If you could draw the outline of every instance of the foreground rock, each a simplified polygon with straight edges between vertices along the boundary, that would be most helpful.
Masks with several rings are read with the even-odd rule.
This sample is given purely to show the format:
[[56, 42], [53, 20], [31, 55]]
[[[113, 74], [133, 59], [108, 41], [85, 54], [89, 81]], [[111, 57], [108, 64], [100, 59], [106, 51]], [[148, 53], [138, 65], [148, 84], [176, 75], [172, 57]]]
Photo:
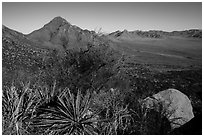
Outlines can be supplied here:
[[171, 123], [171, 128], [174, 129], [179, 127], [182, 125], [183, 125], [189, 121], [194, 117], [193, 110], [191, 103], [191, 102], [187, 96], [181, 92], [175, 89], [167, 89], [156, 94], [151, 97], [146, 97], [148, 98], [144, 99], [144, 105], [148, 108], [152, 108], [158, 111], [163, 111], [160, 113], [163, 113], [168, 119]]

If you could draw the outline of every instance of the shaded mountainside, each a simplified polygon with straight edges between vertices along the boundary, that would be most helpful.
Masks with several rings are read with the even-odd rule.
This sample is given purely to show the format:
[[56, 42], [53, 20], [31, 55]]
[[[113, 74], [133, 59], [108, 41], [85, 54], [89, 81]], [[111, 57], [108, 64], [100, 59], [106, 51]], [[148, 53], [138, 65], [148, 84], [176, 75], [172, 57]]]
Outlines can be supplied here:
[[13, 70], [18, 69], [16, 68], [20, 66], [23, 67], [28, 66], [32, 67], [35, 66], [33, 69], [35, 69], [36, 66], [35, 62], [36, 62], [40, 63], [41, 61], [38, 62], [37, 60], [42, 60], [51, 50], [47, 48], [47, 49], [42, 47], [39, 45], [31, 41], [23, 34], [10, 29], [4, 26], [3, 25], [2, 36], [2, 60], [3, 68], [5, 67], [11, 70]]
[[[2, 37], [3, 43], [4, 43], [4, 41], [12, 41], [21, 45], [25, 45], [29, 46], [43, 49], [44, 48], [40, 45], [36, 43], [29, 40], [26, 36], [27, 35], [25, 35], [21, 33], [11, 29], [3, 25], [2, 26]], [[3, 46], [5, 45], [3, 44]]]

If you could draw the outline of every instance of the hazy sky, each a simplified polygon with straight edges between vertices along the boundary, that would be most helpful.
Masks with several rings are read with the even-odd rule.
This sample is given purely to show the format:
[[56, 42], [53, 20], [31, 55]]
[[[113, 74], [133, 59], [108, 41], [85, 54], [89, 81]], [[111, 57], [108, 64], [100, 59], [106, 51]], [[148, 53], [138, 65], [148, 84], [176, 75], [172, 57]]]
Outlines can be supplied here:
[[167, 31], [180, 30], [191, 29], [195, 28], [198, 29], [202, 29], [202, 3], [185, 3], [183, 2], [179, 3], [173, 2], [175, 3], [140, 3], [136, 2], [130, 3], [89, 3], [30, 3], [10, 3], [12, 2], [6, 3], [4, 2], [2, 5], [2, 18], [3, 25], [26, 34], [31, 32], [42, 27], [56, 16], [61, 16], [69, 22], [83, 29], [87, 29], [91, 30], [98, 29], [101, 27], [103, 31], [108, 32], [112, 32], [118, 30], [122, 30], [126, 29], [130, 31], [133, 30], [162, 30]]

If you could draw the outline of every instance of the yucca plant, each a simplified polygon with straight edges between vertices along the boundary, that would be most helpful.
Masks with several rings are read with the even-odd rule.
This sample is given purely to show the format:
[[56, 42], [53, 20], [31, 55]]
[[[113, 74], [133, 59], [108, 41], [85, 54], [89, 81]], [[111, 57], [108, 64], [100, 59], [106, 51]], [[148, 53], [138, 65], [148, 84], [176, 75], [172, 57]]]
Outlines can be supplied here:
[[41, 86], [41, 85], [36, 84], [33, 86], [35, 90], [34, 90], [36, 94], [36, 98], [38, 98], [39, 102], [37, 103], [42, 104], [48, 102], [55, 96], [57, 96], [61, 91], [61, 89], [58, 89], [57, 91], [56, 86], [57, 88], [56, 83], [56, 82], [55, 80], [52, 87], [50, 87], [46, 85]]
[[29, 83], [27, 84], [22, 86], [22, 89], [20, 89], [16, 88], [13, 84], [11, 87], [7, 87], [7, 88], [3, 90], [2, 99], [2, 105], [3, 125], [3, 134], [18, 134], [16, 135], [25, 134], [29, 134], [28, 132], [28, 128], [30, 123], [28, 120], [31, 116], [32, 118], [32, 113], [35, 103], [35, 96], [31, 89], [29, 88], [30, 84]]
[[89, 92], [84, 96], [82, 95], [80, 90], [78, 90], [77, 95], [72, 94], [68, 88], [65, 89], [65, 90], [58, 95], [57, 96], [53, 96], [51, 100], [42, 104], [39, 105], [36, 110], [36, 114], [34, 118], [32, 120], [32, 125], [38, 127], [42, 128], [46, 130], [45, 134], [60, 134], [58, 135], [65, 134], [75, 134], [98, 134], [96, 124], [99, 120], [98, 119], [98, 113], [93, 112], [90, 107], [91, 97]]

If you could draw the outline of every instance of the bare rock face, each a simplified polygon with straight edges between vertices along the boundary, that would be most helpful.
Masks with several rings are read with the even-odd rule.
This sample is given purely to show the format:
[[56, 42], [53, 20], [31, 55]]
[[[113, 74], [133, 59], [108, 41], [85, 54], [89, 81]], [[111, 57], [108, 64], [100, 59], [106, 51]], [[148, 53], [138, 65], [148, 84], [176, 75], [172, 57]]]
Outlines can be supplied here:
[[146, 97], [148, 98], [144, 99], [144, 103], [145, 107], [149, 108], [154, 109], [157, 111], [162, 111], [163, 115], [164, 115], [167, 117], [171, 124], [171, 128], [173, 129], [177, 128], [191, 120], [194, 117], [193, 110], [191, 103], [191, 102], [187, 96], [181, 92], [175, 89], [167, 89], [156, 94], [151, 97]]

